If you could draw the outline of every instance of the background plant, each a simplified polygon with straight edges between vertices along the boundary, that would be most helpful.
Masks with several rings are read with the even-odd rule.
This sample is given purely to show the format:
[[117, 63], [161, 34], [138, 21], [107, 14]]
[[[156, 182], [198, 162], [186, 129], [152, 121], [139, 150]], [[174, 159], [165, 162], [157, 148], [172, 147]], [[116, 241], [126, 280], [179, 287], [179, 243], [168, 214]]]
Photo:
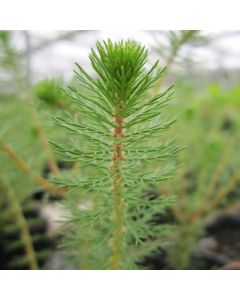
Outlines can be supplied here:
[[34, 269], [42, 267], [46, 264], [52, 249], [48, 241], [46, 220], [42, 218], [40, 210], [42, 206], [35, 198], [42, 194], [46, 199], [51, 196], [63, 196], [54, 185], [49, 183], [42, 173], [43, 166], [47, 164], [52, 172], [57, 172], [58, 168], [56, 160], [48, 144], [48, 137], [54, 134], [49, 125], [48, 120], [50, 120], [51, 113], [39, 105], [39, 100], [28, 85], [24, 68], [24, 63], [21, 53], [15, 49], [11, 42], [11, 36], [9, 32], [5, 31], [0, 31], [0, 64], [10, 82], [13, 82], [10, 94], [1, 94], [1, 117], [0, 142], [1, 196], [0, 194], [1, 216], [1, 226], [0, 230], [1, 240], [1, 264], [2, 268], [30, 268]]

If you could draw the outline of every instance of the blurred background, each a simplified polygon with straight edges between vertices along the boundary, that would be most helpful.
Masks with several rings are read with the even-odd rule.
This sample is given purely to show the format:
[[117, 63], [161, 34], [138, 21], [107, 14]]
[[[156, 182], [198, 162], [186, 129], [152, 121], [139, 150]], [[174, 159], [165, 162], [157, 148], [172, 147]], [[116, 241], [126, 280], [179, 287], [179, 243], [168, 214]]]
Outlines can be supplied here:
[[66, 111], [71, 113], [72, 109], [61, 88], [74, 81], [73, 74], [75, 61], [92, 74], [88, 56], [90, 48], [94, 47], [97, 40], [110, 39], [114, 41], [121, 39], [134, 39], [149, 48], [149, 65], [158, 59], [161, 67], [167, 66], [165, 77], [156, 85], [155, 92], [166, 88], [171, 84], [175, 83], [175, 96], [167, 110], [168, 117], [177, 116], [178, 122], [166, 133], [171, 137], [176, 136], [180, 145], [185, 146], [178, 159], [178, 171], [173, 181], [164, 183], [158, 187], [150, 187], [149, 194], [177, 195], [177, 203], [164, 215], [159, 216], [158, 222], [175, 224], [177, 228], [176, 233], [169, 238], [174, 246], [170, 249], [161, 249], [143, 260], [140, 264], [149, 269], [219, 269], [240, 268], [240, 160], [239, 156], [240, 144], [240, 31], [158, 31], [0, 31], [0, 210], [0, 269], [34, 269], [39, 268], [56, 269], [77, 268], [59, 246], [65, 228], [58, 222], [65, 218], [65, 213], [59, 202], [65, 195], [48, 182], [50, 176], [65, 170], [81, 172], [81, 166], [73, 166], [62, 161], [51, 149], [48, 140], [68, 140], [68, 136], [53, 124], [52, 117]]
[[[109, 38], [115, 41], [121, 39], [133, 39], [144, 44], [149, 50], [151, 60], [158, 58], [163, 65], [165, 56], [159, 54], [164, 50], [166, 53], [169, 45], [169, 37], [166, 31], [11, 31], [11, 42], [17, 51], [21, 52], [21, 58], [24, 62], [26, 75], [28, 78], [29, 82], [33, 83], [45, 77], [62, 76], [67, 80], [71, 79], [72, 75], [73, 62], [79, 62], [89, 71], [91, 70], [88, 59], [89, 49], [95, 45], [96, 40], [108, 39]], [[187, 42], [183, 42], [184, 46], [179, 49], [171, 71], [178, 71], [179, 75], [183, 73], [189, 76], [196, 74], [200, 75], [202, 80], [205, 75], [212, 76], [212, 80], [223, 81], [227, 81], [228, 78], [237, 78], [237, 71], [240, 66], [239, 54], [240, 40], [240, 36], [239, 31], [201, 31], [201, 37], [193, 41], [191, 37]], [[5, 80], [3, 72], [1, 72], [1, 88], [6, 87]], [[183, 64], [178, 64], [181, 57]], [[229, 79], [228, 84], [232, 83]]]

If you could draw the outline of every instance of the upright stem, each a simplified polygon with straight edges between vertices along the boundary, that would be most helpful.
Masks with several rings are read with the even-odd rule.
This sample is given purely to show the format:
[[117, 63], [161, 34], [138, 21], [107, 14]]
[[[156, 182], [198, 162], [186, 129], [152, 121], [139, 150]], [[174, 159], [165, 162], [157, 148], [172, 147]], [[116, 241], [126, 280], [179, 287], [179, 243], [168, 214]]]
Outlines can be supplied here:
[[114, 196], [113, 218], [114, 226], [115, 226], [111, 241], [111, 246], [110, 244], [112, 254], [109, 259], [109, 263], [112, 269], [120, 269], [121, 262], [122, 256], [122, 243], [121, 239], [124, 232], [124, 225], [123, 214], [122, 210], [124, 201], [122, 194], [122, 181], [123, 181], [121, 173], [121, 166], [123, 159], [123, 147], [122, 143], [117, 141], [119, 139], [123, 136], [123, 119], [120, 114], [116, 114], [114, 121], [115, 127], [113, 131], [113, 137], [117, 142], [113, 144], [112, 163], [113, 178], [112, 183], [112, 192]]
[[40, 141], [41, 142], [48, 159], [48, 161], [49, 167], [53, 174], [55, 175], [59, 173], [59, 169], [53, 152], [49, 145], [47, 136], [43, 126], [41, 123], [40, 119], [38, 118], [36, 110], [34, 106], [32, 104], [32, 108], [31, 106], [33, 120], [39, 135]]
[[8, 193], [9, 191], [9, 197], [8, 197], [12, 207], [14, 213], [16, 218], [16, 222], [18, 223], [21, 238], [26, 255], [27, 258], [29, 263], [30, 269], [35, 270], [39, 268], [35, 250], [34, 249], [32, 240], [27, 221], [26, 220], [19, 202], [16, 197], [11, 188], [7, 183]]

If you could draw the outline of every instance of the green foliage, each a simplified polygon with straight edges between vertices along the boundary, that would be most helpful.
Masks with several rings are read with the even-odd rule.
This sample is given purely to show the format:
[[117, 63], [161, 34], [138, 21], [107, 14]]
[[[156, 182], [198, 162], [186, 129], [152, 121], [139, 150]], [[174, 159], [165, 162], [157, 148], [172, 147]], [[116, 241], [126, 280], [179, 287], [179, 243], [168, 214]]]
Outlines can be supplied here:
[[[4, 177], [1, 181], [0, 190], [0, 207], [1, 211], [0, 218], [0, 246], [1, 252], [0, 269], [4, 270], [9, 269], [29, 269], [44, 268], [49, 257], [50, 253], [50, 243], [46, 234], [46, 225], [45, 221], [39, 214], [40, 205], [36, 201], [29, 199], [23, 201], [20, 197], [16, 195], [13, 189]], [[2, 165], [0, 165], [2, 171], [3, 170]]]
[[[177, 221], [179, 225], [171, 260], [175, 268], [180, 269], [184, 269], [195, 268], [191, 263], [191, 256], [196, 250], [198, 241], [204, 233], [204, 224], [206, 220], [218, 212], [223, 212], [231, 205], [239, 201], [239, 187], [238, 189], [239, 176], [237, 173], [239, 169], [239, 131], [240, 125], [238, 116], [239, 114], [239, 86], [235, 86], [224, 89], [216, 83], [209, 84], [196, 93], [197, 89], [192, 87], [192, 81], [187, 81], [188, 84], [181, 82], [176, 85], [176, 99], [175, 106], [170, 108], [173, 112], [178, 111], [180, 121], [177, 130], [182, 139], [182, 143], [186, 146], [186, 150], [180, 153], [179, 159], [182, 166], [181, 171], [173, 180], [175, 183], [168, 188], [174, 189], [179, 198], [175, 208]], [[222, 190], [227, 191], [219, 197]], [[175, 134], [173, 127], [172, 130], [171, 134]], [[233, 181], [233, 186], [228, 185]]]
[[[5, 70], [6, 71], [11, 73], [12, 75], [13, 71], [12, 69], [14, 65], [15, 66], [14, 69], [17, 65], [17, 68], [20, 68], [21, 64], [20, 53], [12, 46], [11, 39], [11, 33], [8, 31], [0, 31], [0, 64]], [[14, 78], [14, 82], [16, 79], [18, 78]], [[16, 84], [16, 82], [13, 83]]]
[[63, 82], [60, 80], [54, 79], [48, 80], [50, 79], [45, 79], [40, 81], [33, 86], [33, 92], [40, 100], [49, 105], [58, 106], [62, 106], [65, 99], [65, 95], [61, 89], [60, 86]]
[[[179, 150], [172, 139], [165, 140], [159, 137], [175, 120], [163, 120], [162, 111], [172, 97], [173, 91], [172, 87], [157, 95], [151, 95], [151, 89], [155, 83], [164, 74], [164, 69], [160, 70], [156, 62], [149, 71], [145, 69], [148, 55], [146, 48], [131, 41], [114, 43], [110, 41], [97, 44], [97, 51], [92, 50], [89, 56], [93, 68], [96, 73], [97, 77], [93, 78], [78, 65], [75, 73], [79, 83], [79, 87], [70, 86], [65, 91], [79, 115], [67, 115], [55, 118], [55, 122], [73, 135], [72, 141], [65, 145], [52, 142], [58, 152], [74, 162], [81, 162], [81, 167], [85, 172], [79, 177], [72, 177], [67, 175], [52, 179], [59, 186], [81, 191], [81, 199], [76, 198], [63, 201], [69, 211], [69, 222], [72, 234], [67, 234], [67, 244], [72, 254], [76, 254], [76, 259], [81, 268], [114, 269], [128, 269], [137, 268], [136, 263], [141, 256], [135, 255], [136, 249], [143, 255], [147, 245], [171, 232], [172, 228], [167, 225], [153, 225], [151, 220], [156, 213], [163, 211], [174, 201], [173, 197], [166, 197], [160, 196], [151, 201], [144, 199], [143, 192], [150, 186], [171, 178], [173, 174], [174, 157]], [[165, 242], [155, 243], [153, 250]]]
[[[187, 62], [192, 60], [194, 58], [182, 54], [182, 50], [185, 46], [192, 47], [196, 47], [200, 45], [205, 44], [208, 42], [209, 37], [205, 35], [199, 30], [170, 30], [168, 31], [158, 31], [154, 33], [155, 38], [156, 42], [155, 46], [153, 48], [156, 53], [160, 55], [161, 59], [165, 59], [165, 63], [166, 63], [168, 68], [175, 61], [179, 63], [185, 60], [185, 67]], [[164, 38], [165, 42], [161, 39]]]
[[[240, 89], [238, 84], [230, 86], [235, 73], [229, 70], [224, 78], [224, 87], [218, 84], [221, 74], [217, 74], [216, 81], [208, 82], [214, 78], [214, 73], [186, 77], [186, 73], [174, 72], [175, 90], [174, 101], [170, 101], [173, 91], [172, 86], [157, 97], [152, 90], [156, 85], [155, 78], [160, 77], [158, 87], [164, 87], [166, 73], [156, 67], [146, 70], [147, 51], [132, 42], [114, 44], [102, 43], [89, 55], [96, 74], [90, 76], [80, 67], [76, 67], [76, 76], [64, 94], [59, 87], [62, 83], [60, 79], [42, 80], [32, 90], [26, 85], [24, 71], [24, 55], [15, 49], [11, 32], [0, 31], [0, 62], [3, 78], [0, 100], [1, 139], [13, 149], [15, 153], [27, 163], [34, 174], [42, 175], [49, 158], [40, 139], [40, 132], [35, 121], [40, 117], [47, 139], [53, 140], [59, 155], [74, 162], [74, 167], [53, 180], [61, 186], [67, 186], [71, 192], [65, 194], [62, 202], [67, 209], [65, 226], [63, 226], [64, 242], [70, 260], [74, 259], [73, 267], [82, 269], [123, 268], [129, 269], [140, 268], [138, 262], [159, 252], [159, 248], [166, 247], [167, 261], [163, 266], [152, 266], [152, 260], [144, 266], [148, 268], [169, 268], [183, 269], [196, 268], [191, 259], [192, 255], [198, 248], [198, 242], [204, 233], [204, 223], [217, 213], [226, 212], [239, 201], [239, 131], [240, 127], [239, 106]], [[32, 201], [26, 200], [38, 186], [31, 177], [24, 174], [4, 152], [0, 150], [0, 248], [11, 255], [6, 261], [9, 269], [30, 267], [19, 232], [20, 227], [7, 189], [2, 185], [5, 180], [9, 181], [25, 216], [32, 212]], [[195, 55], [189, 55], [193, 47], [208, 41], [200, 31], [169, 31], [164, 33], [166, 40], [156, 50], [170, 70], [172, 64], [183, 62], [186, 69], [185, 53], [188, 59], [194, 59]], [[177, 159], [182, 169], [170, 180], [158, 181], [173, 175], [175, 149], [174, 140], [168, 139], [177, 135], [181, 137], [181, 144], [186, 145], [186, 150], [180, 152]], [[31, 237], [38, 259], [48, 257], [47, 253], [37, 250], [34, 244], [45, 240], [45, 233], [39, 235], [34, 233]], [[113, 157], [121, 144], [122, 159], [113, 167]], [[39, 217], [26, 217], [28, 227], [38, 226]], [[166, 118], [177, 114], [180, 121], [177, 126], [170, 126], [175, 120]], [[121, 137], [116, 122], [116, 116], [123, 120]], [[52, 124], [52, 116], [58, 114], [56, 121], [64, 130]], [[45, 194], [44, 201], [37, 204], [38, 209], [45, 204], [49, 194]], [[151, 201], [147, 195], [153, 191], [158, 190]], [[5, 241], [3, 237], [9, 234], [14, 238]], [[165, 104], [169, 104], [164, 112], [166, 117], [162, 117]], [[33, 101], [36, 114], [31, 113]], [[178, 200], [168, 196], [178, 194]], [[120, 263], [116, 266], [116, 252]], [[20, 251], [16, 257], [11, 256], [16, 251]], [[119, 174], [122, 180], [116, 185]], [[162, 259], [158, 253], [157, 262]]]
[[173, 52], [180, 48], [183, 45], [187, 43], [193, 45], [197, 45], [207, 41], [207, 39], [203, 37], [201, 31], [197, 30], [181, 30], [177, 31], [169, 31], [168, 33], [169, 37], [169, 41], [172, 49], [174, 49]]
[[[31, 253], [27, 254], [26, 248], [30, 249], [30, 243], [35, 251], [35, 255], [39, 266], [43, 268], [43, 262], [46, 263], [51, 250], [46, 243], [48, 239], [47, 234], [47, 227], [45, 221], [39, 214], [41, 204], [28, 199], [28, 197], [36, 188], [36, 184], [32, 178], [28, 176], [16, 165], [16, 161], [7, 155], [1, 147], [0, 152], [0, 206], [1, 210], [0, 219], [0, 243], [1, 269], [14, 269], [37, 268], [36, 264], [30, 263], [32, 255]], [[45, 153], [41, 150], [41, 144], [39, 131], [37, 127], [36, 114], [32, 116], [32, 107], [35, 99], [33, 95], [26, 85], [24, 71], [22, 67], [23, 63], [23, 56], [15, 49], [10, 40], [10, 32], [1, 32], [0, 43], [0, 66], [6, 77], [0, 101], [0, 117], [1, 121], [0, 136], [0, 140], [9, 146], [17, 156], [27, 164], [33, 174], [41, 174], [44, 165], [46, 165], [47, 158]], [[44, 114], [44, 128], [47, 132], [49, 137], [53, 136], [56, 137], [56, 133], [51, 128], [50, 123], [52, 112], [38, 107], [38, 114]], [[9, 187], [2, 187], [4, 181], [9, 182]], [[30, 230], [29, 234], [25, 233]], [[8, 90], [8, 83], [10, 87]]]
[[[31, 234], [31, 238], [38, 262], [40, 268], [45, 268], [52, 251], [51, 247], [46, 243], [48, 242], [46, 221], [38, 213], [43, 204], [29, 199], [28, 198], [38, 187], [32, 179], [21, 172], [16, 166], [14, 162], [1, 151], [0, 152], [0, 237], [1, 269], [30, 269], [29, 260], [25, 252], [20, 234], [20, 229], [19, 222], [16, 217], [16, 213], [10, 200], [9, 190], [2, 184], [6, 180], [11, 183], [11, 189], [14, 191], [15, 197], [21, 207]], [[0, 138], [10, 145], [19, 156], [26, 161], [35, 174], [41, 174], [44, 166], [46, 165], [47, 159], [43, 151], [40, 151], [41, 147], [35, 127], [29, 120], [29, 113], [27, 107], [21, 101], [13, 99], [0, 100], [0, 118], [3, 125], [0, 131]], [[52, 111], [45, 112], [45, 125], [49, 137], [54, 138], [61, 138], [56, 130], [48, 126], [47, 120], [51, 120]]]
[[9, 32], [7, 31], [2, 31], [1, 29], [0, 34], [0, 41], [5, 44], [7, 44], [9, 40]]

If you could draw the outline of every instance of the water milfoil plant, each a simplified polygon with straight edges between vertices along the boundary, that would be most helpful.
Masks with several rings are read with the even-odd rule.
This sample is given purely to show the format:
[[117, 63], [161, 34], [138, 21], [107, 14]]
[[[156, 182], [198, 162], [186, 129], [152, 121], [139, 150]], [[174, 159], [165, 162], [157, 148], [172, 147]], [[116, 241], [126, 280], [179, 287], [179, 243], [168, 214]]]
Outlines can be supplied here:
[[[174, 201], [174, 197], [167, 197], [160, 195], [151, 200], [144, 197], [144, 191], [164, 180], [171, 178], [173, 174], [174, 157], [179, 150], [175, 145], [174, 139], [161, 137], [163, 133], [176, 119], [164, 119], [161, 112], [173, 96], [173, 86], [155, 96], [151, 90], [164, 73], [164, 69], [160, 69], [157, 62], [147, 70], [146, 66], [148, 57], [146, 48], [132, 41], [122, 41], [115, 43], [109, 41], [96, 44], [96, 50], [92, 49], [89, 58], [96, 75], [90, 76], [78, 63], [75, 71], [76, 79], [76, 84], [65, 89], [66, 94], [75, 106], [76, 113], [63, 115], [55, 118], [56, 123], [73, 135], [63, 144], [52, 142], [56, 150], [69, 160], [81, 165], [79, 174], [65, 174], [52, 180], [61, 187], [66, 187], [71, 191], [63, 201], [68, 210], [68, 232], [66, 236], [66, 243], [77, 263], [77, 267], [95, 269], [130, 269], [139, 268], [137, 263], [146, 253], [156, 250], [159, 246], [164, 245], [164, 237], [168, 236], [173, 230], [170, 225], [153, 224], [153, 218], [155, 214], [163, 211]], [[73, 190], [80, 190], [81, 197], [76, 194]]]

